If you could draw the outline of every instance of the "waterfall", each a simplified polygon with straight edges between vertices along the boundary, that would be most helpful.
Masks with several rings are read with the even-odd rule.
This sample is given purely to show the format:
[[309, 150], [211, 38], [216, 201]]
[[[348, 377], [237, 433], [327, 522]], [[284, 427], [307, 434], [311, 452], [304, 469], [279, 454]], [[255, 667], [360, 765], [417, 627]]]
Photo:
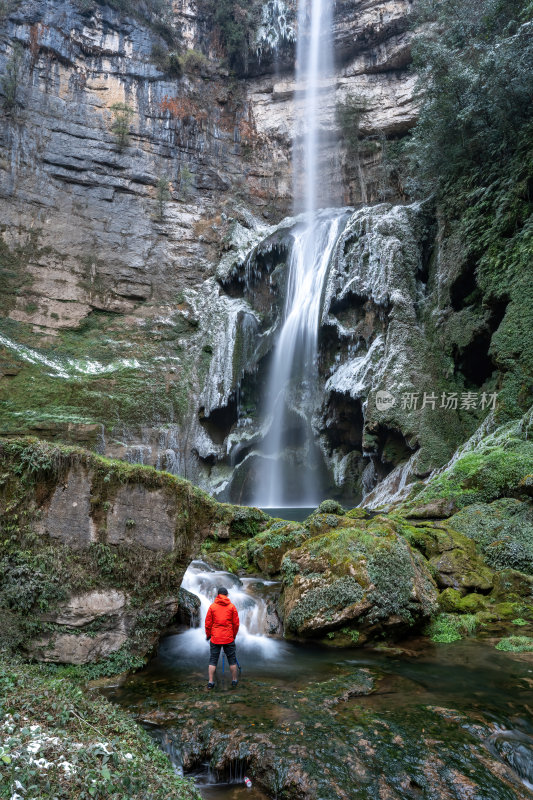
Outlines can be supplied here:
[[[288, 268], [289, 272], [284, 315], [284, 321], [274, 353], [269, 377], [265, 411], [268, 428], [262, 447], [264, 455], [254, 503], [262, 507], [282, 507], [286, 505], [315, 506], [320, 502], [319, 459], [310, 422], [317, 381], [318, 331], [323, 287], [332, 253], [342, 229], [344, 213], [322, 211], [313, 215], [313, 224], [304, 224], [292, 234], [294, 239]], [[282, 451], [297, 444], [304, 452], [303, 464], [290, 458], [279, 458]]]
[[269, 601], [263, 594], [271, 592], [273, 587], [278, 586], [277, 582], [260, 580], [256, 578], [240, 578], [233, 574], [213, 569], [199, 559], [191, 563], [184, 575], [181, 586], [198, 597], [200, 601], [200, 625], [166, 640], [161, 652], [173, 660], [178, 656], [181, 662], [190, 659], [201, 665], [206, 665], [209, 649], [206, 642], [204, 628], [205, 618], [209, 607], [215, 598], [219, 585], [227, 588], [230, 600], [234, 603], [239, 613], [240, 627], [237, 639], [239, 661], [271, 659], [277, 658], [284, 649], [283, 641], [267, 635], [269, 627]]
[[330, 204], [331, 199], [325, 190], [329, 183], [327, 165], [324, 158], [324, 149], [327, 143], [326, 127], [335, 113], [334, 100], [333, 48], [332, 39], [332, 0], [298, 0], [298, 28], [295, 101], [296, 109], [296, 121], [293, 133], [293, 191], [295, 212], [304, 211], [311, 215], [318, 208]]
[[318, 332], [322, 295], [331, 256], [343, 226], [344, 210], [318, 211], [328, 200], [328, 172], [324, 157], [327, 141], [324, 124], [331, 120], [334, 110], [331, 0], [299, 0], [295, 104], [298, 112], [293, 141], [294, 211], [304, 211], [303, 221], [293, 232], [293, 243], [288, 265], [288, 276], [282, 326], [274, 352], [270, 369], [264, 413], [267, 429], [261, 448], [263, 458], [257, 474], [254, 503], [262, 507], [313, 506], [320, 502], [319, 455], [311, 425], [314, 398], [318, 375]]

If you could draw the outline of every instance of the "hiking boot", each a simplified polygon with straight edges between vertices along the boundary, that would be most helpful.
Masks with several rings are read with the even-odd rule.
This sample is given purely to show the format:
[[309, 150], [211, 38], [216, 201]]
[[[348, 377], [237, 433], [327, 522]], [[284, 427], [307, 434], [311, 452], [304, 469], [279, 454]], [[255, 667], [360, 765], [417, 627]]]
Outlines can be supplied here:
[[207, 689], [210, 690], [214, 689], [215, 685], [214, 682], [208, 682], [207, 685]]
[[236, 688], [238, 684], [238, 681], [236, 680], [232, 680], [231, 686], [232, 688]]

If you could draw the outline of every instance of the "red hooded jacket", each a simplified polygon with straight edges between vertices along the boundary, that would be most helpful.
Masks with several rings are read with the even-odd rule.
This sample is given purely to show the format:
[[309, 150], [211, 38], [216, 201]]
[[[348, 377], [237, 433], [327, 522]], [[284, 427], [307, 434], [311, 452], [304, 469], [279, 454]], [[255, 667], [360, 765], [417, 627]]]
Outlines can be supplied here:
[[236, 608], [231, 602], [228, 596], [224, 595], [218, 595], [213, 603], [208, 610], [205, 621], [205, 626], [206, 636], [211, 638], [212, 643], [218, 645], [229, 644], [234, 641], [239, 629], [239, 616]]

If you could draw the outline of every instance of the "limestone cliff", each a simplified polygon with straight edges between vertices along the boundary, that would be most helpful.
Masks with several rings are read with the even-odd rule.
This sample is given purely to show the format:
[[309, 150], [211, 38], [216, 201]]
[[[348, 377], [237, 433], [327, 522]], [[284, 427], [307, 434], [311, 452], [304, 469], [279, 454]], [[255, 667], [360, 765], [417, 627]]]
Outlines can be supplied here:
[[[2, 434], [27, 433], [85, 443], [107, 454], [161, 466], [212, 486], [226, 479], [209, 474], [234, 418], [233, 399], [250, 356], [243, 349], [242, 329], [259, 324], [254, 310], [228, 294], [214, 277], [221, 254], [241, 236], [241, 247], [260, 236], [265, 223], [277, 223], [291, 205], [291, 132], [300, 94], [291, 77], [294, 57], [294, 6], [281, 3], [258, 4], [246, 75], [229, 76], [216, 45], [217, 35], [201, 12], [201, 3], [176, 2], [166, 28], [98, 3], [20, 1], [6, 4], [0, 22], [0, 65], [7, 74], [16, 67], [14, 105], [1, 111], [0, 172], [2, 300], [1, 351]], [[408, 1], [389, 2], [342, 2], [336, 9], [335, 32], [338, 59], [334, 90], [338, 101], [362, 102], [361, 133], [375, 138], [405, 133], [417, 118], [409, 71]], [[378, 146], [360, 157], [357, 170], [337, 147], [328, 156], [342, 165], [332, 173], [333, 191], [343, 201], [373, 200], [384, 191]]]
[[[0, 22], [0, 64], [13, 83], [2, 82], [0, 157], [1, 240], [0, 421], [2, 435], [35, 433], [48, 438], [84, 443], [99, 452], [180, 474], [227, 499], [248, 501], [261, 431], [260, 406], [269, 354], [280, 319], [291, 235], [291, 138], [302, 94], [294, 79], [294, 5], [282, 2], [252, 3], [246, 64], [230, 75], [218, 39], [201, 2], [175, 2], [166, 23], [94, 2], [19, 0], [6, 4]], [[314, 400], [312, 425], [322, 450], [328, 492], [355, 501], [392, 472], [397, 485], [411, 475], [422, 477], [441, 465], [485, 417], [486, 407], [464, 408], [453, 426], [439, 409], [402, 407], [401, 397], [426, 393], [441, 399], [443, 391], [493, 396], [499, 372], [488, 351], [505, 309], [468, 303], [473, 285], [459, 244], [436, 222], [431, 203], [404, 205], [403, 186], [387, 162], [386, 141], [402, 136], [416, 123], [415, 77], [410, 71], [410, 2], [337, 2], [334, 24], [336, 71], [332, 86], [337, 107], [350, 112], [321, 120], [332, 132], [324, 158], [331, 160], [331, 184], [325, 192], [339, 203], [366, 204], [347, 216], [347, 225], [330, 268], [320, 331], [320, 388]], [[394, 392], [396, 407], [383, 414], [375, 405], [376, 390]]]

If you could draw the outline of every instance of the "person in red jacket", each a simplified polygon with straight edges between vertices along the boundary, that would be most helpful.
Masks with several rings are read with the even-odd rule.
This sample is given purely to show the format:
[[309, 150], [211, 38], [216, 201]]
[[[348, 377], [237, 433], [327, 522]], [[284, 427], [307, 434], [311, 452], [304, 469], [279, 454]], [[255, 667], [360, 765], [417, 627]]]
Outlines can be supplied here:
[[223, 648], [228, 659], [232, 680], [232, 687], [237, 687], [237, 662], [235, 640], [239, 627], [239, 618], [237, 610], [229, 598], [227, 589], [220, 586], [217, 590], [217, 596], [207, 612], [205, 623], [206, 638], [210, 643], [210, 653], [208, 689], [213, 689], [215, 673], [221, 649]]

